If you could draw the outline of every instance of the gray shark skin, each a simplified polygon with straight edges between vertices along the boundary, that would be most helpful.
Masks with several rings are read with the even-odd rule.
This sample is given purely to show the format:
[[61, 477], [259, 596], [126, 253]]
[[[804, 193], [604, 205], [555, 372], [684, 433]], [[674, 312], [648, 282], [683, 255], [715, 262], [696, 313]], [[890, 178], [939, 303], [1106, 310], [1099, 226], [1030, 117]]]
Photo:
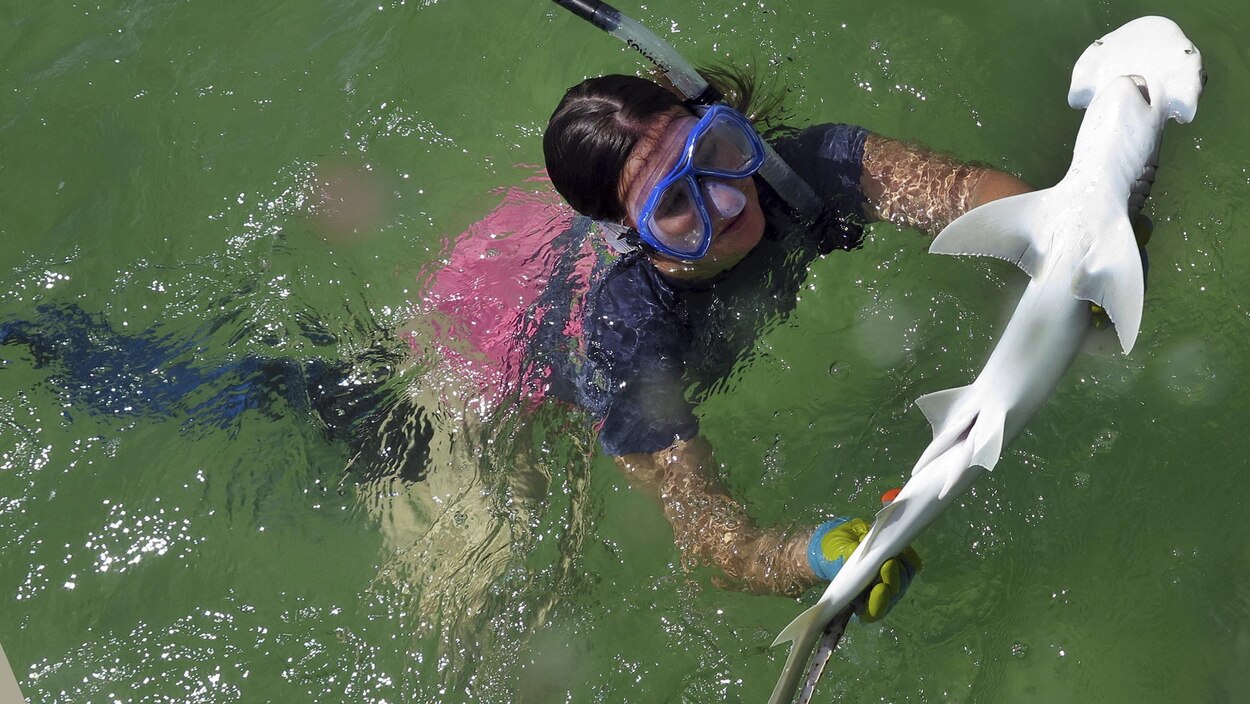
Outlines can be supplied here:
[[883, 562], [902, 551], [985, 470], [993, 470], [1003, 450], [1053, 392], [1092, 330], [1090, 302], [1103, 306], [1113, 323], [1120, 347], [1127, 354], [1133, 346], [1141, 323], [1144, 287], [1142, 266], [1130, 219], [1142, 206], [1141, 185], [1152, 182], [1163, 128], [1169, 118], [1185, 124], [1193, 119], [1205, 79], [1199, 52], [1173, 21], [1160, 17], [1144, 17], [1129, 22], [1090, 45], [1075, 64], [1068, 100], [1071, 108], [1087, 110], [1076, 139], [1071, 166], [1061, 181], [1052, 188], [995, 201], [970, 211], [946, 227], [929, 247], [932, 253], [993, 256], [1016, 264], [1032, 278], [984, 367], [971, 385], [929, 394], [916, 401], [933, 428], [933, 439], [913, 468], [912, 475], [893, 502], [879, 512], [873, 526], [816, 603], [783, 630], [772, 645], [793, 644], [769, 704], [791, 702], [810, 652], [831, 619], [853, 601], [876, 577]]

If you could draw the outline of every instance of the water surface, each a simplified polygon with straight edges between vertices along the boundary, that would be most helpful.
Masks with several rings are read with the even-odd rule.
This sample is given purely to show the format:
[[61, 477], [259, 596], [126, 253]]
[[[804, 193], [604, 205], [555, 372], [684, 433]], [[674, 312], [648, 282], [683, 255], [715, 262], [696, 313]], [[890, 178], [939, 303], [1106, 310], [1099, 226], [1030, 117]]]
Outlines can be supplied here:
[[[324, 3], [132, 2], [9, 4], [0, 17], [0, 322], [35, 321], [50, 333], [47, 360], [22, 344], [0, 348], [0, 639], [30, 701], [649, 702], [765, 701], [786, 653], [766, 646], [806, 603], [716, 590], [705, 572], [684, 573], [664, 519], [595, 449], [579, 415], [553, 405], [523, 413], [482, 414], [472, 395], [427, 357], [401, 376], [430, 439], [424, 482], [366, 482], [348, 469], [349, 445], [326, 434], [296, 397], [281, 390], [234, 408], [254, 370], [246, 359], [351, 361], [410, 319], [455, 237], [493, 211], [509, 186], [535, 192], [542, 127], [564, 88], [592, 74], [638, 71], [637, 57], [546, 1], [441, 0]], [[853, 122], [1050, 184], [1063, 174], [1081, 115], [1064, 104], [1071, 66], [1088, 41], [1138, 15], [1169, 12], [1201, 49], [1211, 79], [1194, 124], [1169, 125], [1149, 214], [1156, 223], [1143, 331], [1130, 358], [1082, 358], [1001, 463], [917, 542], [927, 566], [903, 605], [882, 624], [851, 628], [816, 701], [975, 701], [1234, 702], [1250, 697], [1250, 490], [1243, 488], [1250, 296], [1240, 280], [1250, 252], [1240, 228], [1250, 208], [1245, 12], [1227, 0], [1182, 7], [1149, 2], [945, 3], [704, 2], [620, 7], [670, 37], [691, 59], [750, 63], [784, 87], [794, 123]], [[862, 250], [816, 261], [794, 313], [773, 326], [701, 413], [729, 485], [761, 523], [813, 524], [832, 512], [870, 516], [881, 491], [899, 483], [929, 437], [914, 398], [973, 378], [1023, 281], [999, 263], [927, 256], [922, 235], [874, 225]], [[80, 379], [66, 370], [71, 357], [92, 373]]]

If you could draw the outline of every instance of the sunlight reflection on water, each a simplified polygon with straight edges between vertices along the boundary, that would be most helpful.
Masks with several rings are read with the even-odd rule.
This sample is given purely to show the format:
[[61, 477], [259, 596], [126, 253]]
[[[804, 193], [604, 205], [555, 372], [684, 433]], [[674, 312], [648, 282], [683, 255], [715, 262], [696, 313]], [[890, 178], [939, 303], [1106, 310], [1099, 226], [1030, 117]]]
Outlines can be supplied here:
[[[430, 288], [438, 262], [514, 188], [541, 191], [516, 164], [540, 161], [540, 131], [562, 89], [589, 74], [636, 69], [636, 57], [548, 5], [406, 2], [270, 5], [228, 13], [207, 4], [47, 5], [23, 13], [0, 85], [12, 100], [0, 130], [1, 323], [39, 320], [40, 305], [105, 322], [78, 340], [41, 319], [49, 361], [16, 342], [0, 345], [0, 635], [27, 695], [38, 701], [763, 701], [785, 655], [765, 647], [799, 608], [794, 601], [727, 593], [681, 568], [664, 518], [596, 453], [583, 419], [563, 407], [511, 408], [516, 385], [439, 367], [455, 349]], [[928, 564], [904, 604], [885, 624], [849, 632], [819, 696], [847, 701], [1241, 701], [1250, 689], [1250, 560], [1237, 462], [1244, 448], [1246, 298], [1237, 276], [1247, 257], [1236, 227], [1248, 202], [1241, 111], [1238, 15], [1222, 3], [1173, 9], [1222, 72], [1186, 137], [1168, 138], [1158, 190], [1148, 326], [1134, 356], [1084, 359], [1026, 435], [918, 545]], [[1014, 272], [963, 262], [932, 263], [916, 234], [883, 226], [860, 251], [819, 261], [792, 317], [778, 322], [709, 401], [708, 432], [724, 437], [723, 471], [762, 517], [791, 522], [834, 511], [871, 515], [881, 486], [902, 479], [929, 432], [909, 404], [918, 394], [969, 380], [1013, 301]], [[1062, 105], [1073, 48], [1136, 10], [1126, 5], [913, 5], [754, 7], [709, 1], [660, 8], [622, 7], [672, 35], [692, 57], [757, 61], [784, 84], [797, 122], [845, 120], [1009, 169], [1039, 183], [1061, 172], [1078, 116]], [[393, 382], [397, 446], [380, 442], [368, 459], [324, 432], [293, 369], [365, 356], [381, 334], [404, 326], [416, 357]], [[119, 367], [102, 354], [77, 377], [64, 370], [68, 347], [100, 351], [124, 337], [167, 352]], [[253, 405], [204, 404], [267, 376], [243, 361], [265, 357], [292, 372]], [[490, 321], [501, 282], [439, 292], [471, 299]], [[410, 467], [423, 481], [369, 475], [368, 464]], [[507, 255], [507, 238], [483, 240], [482, 258]]]

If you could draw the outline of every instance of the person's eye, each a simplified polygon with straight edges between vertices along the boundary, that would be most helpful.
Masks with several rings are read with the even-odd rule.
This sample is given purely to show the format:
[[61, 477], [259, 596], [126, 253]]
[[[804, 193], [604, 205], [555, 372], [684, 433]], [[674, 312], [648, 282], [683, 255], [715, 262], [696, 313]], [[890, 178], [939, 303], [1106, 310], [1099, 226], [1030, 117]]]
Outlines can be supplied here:
[[687, 213], [691, 210], [690, 205], [690, 199], [684, 188], [680, 188], [663, 199], [656, 211], [656, 218], [671, 219], [679, 217]]
[[697, 159], [699, 165], [707, 167], [714, 167], [719, 166], [721, 161], [725, 158], [726, 146], [723, 139], [714, 135], [706, 138], [701, 142], [698, 148]]

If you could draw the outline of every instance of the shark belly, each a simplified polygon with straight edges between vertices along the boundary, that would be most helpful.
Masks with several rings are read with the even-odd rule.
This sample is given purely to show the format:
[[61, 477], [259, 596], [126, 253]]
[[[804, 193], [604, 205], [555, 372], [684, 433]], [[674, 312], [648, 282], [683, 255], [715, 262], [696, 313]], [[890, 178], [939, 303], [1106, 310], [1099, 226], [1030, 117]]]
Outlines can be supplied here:
[[1071, 266], [1069, 262], [1059, 262], [1052, 271], [1030, 282], [993, 353], [972, 387], [976, 392], [970, 395], [969, 402], [984, 408], [998, 409], [1005, 416], [1004, 445], [1015, 437], [1056, 388], [1081, 347], [1092, 323], [1088, 302], [1073, 297]]

